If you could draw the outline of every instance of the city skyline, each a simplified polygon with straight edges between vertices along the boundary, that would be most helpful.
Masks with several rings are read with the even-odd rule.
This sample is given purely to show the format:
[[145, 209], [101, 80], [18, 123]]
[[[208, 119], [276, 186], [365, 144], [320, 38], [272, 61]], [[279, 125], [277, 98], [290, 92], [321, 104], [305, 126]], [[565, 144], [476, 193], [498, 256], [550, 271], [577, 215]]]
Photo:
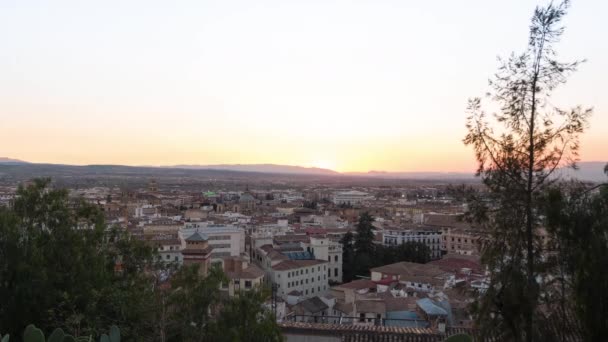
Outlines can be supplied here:
[[[486, 93], [488, 80], [497, 68], [496, 57], [524, 50], [531, 10], [545, 1], [473, 1], [465, 6], [448, 1], [405, 3], [394, 1], [280, 2], [269, 1], [185, 2], [165, 7], [160, 3], [139, 1], [86, 4], [75, 1], [32, 2], [6, 1], [0, 7], [0, 73], [0, 156], [35, 162], [74, 164], [173, 165], [186, 164], [277, 164], [327, 168], [341, 172], [378, 170], [387, 171], [475, 171], [474, 151], [464, 146], [466, 99]], [[607, 2], [576, 2], [565, 21], [568, 29], [557, 49], [564, 60], [583, 59], [588, 60], [553, 97], [556, 105], [567, 107], [579, 105], [595, 107], [588, 131], [582, 137], [582, 161], [608, 161], [606, 141], [608, 134], [608, 99], [602, 96], [607, 72], [608, 46], [599, 43], [608, 30], [600, 15], [608, 9]]]

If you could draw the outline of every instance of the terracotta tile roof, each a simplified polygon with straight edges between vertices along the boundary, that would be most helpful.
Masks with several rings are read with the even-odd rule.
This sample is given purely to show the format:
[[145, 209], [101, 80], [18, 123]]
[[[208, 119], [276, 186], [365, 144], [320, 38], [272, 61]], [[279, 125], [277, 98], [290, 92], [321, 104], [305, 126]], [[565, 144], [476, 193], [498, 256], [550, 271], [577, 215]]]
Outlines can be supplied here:
[[237, 271], [225, 271], [226, 276], [231, 279], [256, 279], [264, 276], [265, 275], [264, 271], [257, 266], [253, 264], [248, 264], [247, 268]]
[[434, 265], [430, 264], [423, 264], [408, 262], [400, 262], [392, 264], [386, 265], [370, 269], [373, 272], [377, 272], [385, 274], [399, 275], [405, 280], [415, 277], [436, 277], [446, 273], [445, 271], [438, 267]]
[[366, 279], [359, 279], [350, 282], [335, 286], [333, 287], [336, 289], [353, 289], [357, 290], [361, 289], [370, 288], [368, 289], [376, 288], [376, 283], [370, 280]]
[[480, 258], [475, 256], [467, 256], [463, 255], [447, 254], [441, 259], [431, 261], [426, 265], [434, 265], [447, 272], [457, 273], [461, 271], [462, 268], [469, 268], [473, 271], [479, 273], [482, 269]]
[[344, 333], [363, 333], [386, 334], [397, 334], [420, 335], [430, 335], [439, 337], [440, 335], [434, 330], [426, 328], [412, 328], [388, 326], [362, 325], [342, 325], [318, 323], [292, 322], [283, 322], [278, 325], [284, 330], [288, 330], [321, 331], [330, 332], [337, 335], [340, 335]]
[[386, 305], [384, 301], [380, 300], [356, 300], [355, 303], [355, 308], [356, 312], [361, 313], [369, 313], [386, 314]]

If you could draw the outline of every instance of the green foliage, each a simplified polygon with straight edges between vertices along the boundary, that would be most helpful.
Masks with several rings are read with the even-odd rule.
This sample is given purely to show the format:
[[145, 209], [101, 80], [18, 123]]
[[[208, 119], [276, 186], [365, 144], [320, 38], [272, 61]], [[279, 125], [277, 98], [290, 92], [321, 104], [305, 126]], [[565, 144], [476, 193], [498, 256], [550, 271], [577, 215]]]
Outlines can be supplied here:
[[343, 281], [348, 282], [354, 279], [355, 273], [355, 257], [356, 255], [354, 247], [354, 236], [349, 230], [343, 237], [340, 241], [343, 247]]
[[23, 341], [26, 342], [45, 342], [45, 337], [43, 332], [32, 324], [31, 324], [26, 327], [26, 328], [23, 334]]
[[63, 342], [65, 337], [65, 335], [64, 331], [60, 328], [56, 328], [51, 334], [48, 339], [48, 342]]
[[[98, 328], [116, 323], [123, 325], [130, 336], [145, 336], [150, 333], [150, 304], [151, 291], [154, 280], [142, 272], [143, 268], [151, 265], [154, 250], [140, 242], [129, 238], [126, 234], [115, 229], [107, 231], [100, 208], [78, 201], [70, 201], [66, 190], [50, 189], [50, 180], [35, 180], [31, 185], [19, 188], [13, 207], [0, 209], [0, 291], [2, 302], [0, 309], [0, 330], [7, 331], [17, 337], [24, 328], [24, 322], [32, 322], [47, 332], [57, 326], [77, 335], [94, 335]], [[120, 274], [113, 272], [116, 260], [122, 260], [124, 272]]]
[[[173, 273], [169, 284], [157, 280], [157, 268], [152, 247], [135, 239], [117, 228], [107, 229], [98, 208], [85, 203], [68, 201], [67, 191], [49, 189], [49, 180], [37, 180], [33, 185], [19, 189], [13, 208], [0, 208], [0, 325], [0, 329], [16, 336], [25, 329], [24, 322], [32, 322], [41, 328], [27, 326], [24, 340], [44, 341], [44, 332], [60, 326], [49, 337], [49, 341], [91, 342], [103, 327], [113, 326], [99, 339], [108, 342], [119, 342], [121, 338], [130, 341], [213, 341], [223, 339], [225, 331], [230, 331], [231, 340], [254, 340], [277, 341], [280, 334], [273, 317], [262, 305], [268, 293], [244, 293], [233, 299], [222, 298], [219, 285], [228, 280], [217, 266], [211, 267], [207, 275], [201, 274], [198, 265], [185, 266]], [[238, 316], [244, 310], [253, 316], [245, 320], [231, 321], [232, 317]], [[122, 272], [114, 272], [117, 261], [121, 262]], [[74, 334], [77, 338], [65, 335], [64, 330]], [[256, 335], [246, 336], [247, 331]], [[217, 328], [220, 322], [224, 328]]]
[[168, 305], [175, 309], [171, 318], [172, 328], [168, 336], [180, 336], [180, 340], [195, 341], [203, 341], [205, 337], [209, 335], [209, 322], [212, 321], [211, 312], [219, 306], [220, 302], [220, 287], [222, 283], [228, 281], [218, 266], [211, 266], [207, 276], [200, 273], [199, 265], [196, 264], [188, 266], [184, 266], [174, 275], [171, 283], [172, 291], [168, 299]]
[[421, 242], [407, 242], [403, 244], [395, 246], [385, 246], [374, 244], [373, 221], [373, 217], [367, 213], [363, 213], [360, 217], [357, 227], [357, 235], [355, 236], [349, 232], [340, 240], [343, 246], [343, 281], [348, 282], [356, 279], [357, 276], [369, 276], [371, 268], [403, 261], [422, 263], [429, 262], [431, 255], [431, 250], [427, 245]]
[[536, 9], [532, 18], [527, 49], [520, 55], [513, 54], [506, 60], [501, 60], [501, 66], [490, 84], [491, 90], [487, 98], [500, 110], [490, 116], [483, 108], [485, 103], [479, 98], [471, 99], [468, 106], [467, 133], [463, 143], [474, 147], [478, 168], [477, 172], [488, 189], [483, 198], [472, 196], [469, 203], [469, 217], [483, 227], [489, 237], [484, 242], [482, 261], [492, 272], [489, 288], [476, 305], [476, 318], [483, 337], [488, 336], [501, 340], [527, 340], [542, 339], [543, 314], [537, 309], [546, 289], [537, 280], [547, 275], [540, 234], [543, 218], [541, 214], [541, 199], [545, 190], [554, 182], [553, 172], [561, 166], [572, 165], [578, 159], [579, 137], [583, 132], [592, 110], [579, 107], [565, 110], [549, 106], [551, 92], [566, 81], [568, 75], [577, 69], [579, 62], [564, 63], [557, 60], [554, 48], [564, 30], [561, 24], [569, 5], [568, 0], [558, 4], [551, 4]]
[[281, 331], [277, 324], [274, 316], [272, 312], [264, 308], [263, 304], [269, 297], [269, 291], [265, 288], [242, 292], [223, 306], [219, 318], [214, 324], [212, 328], [213, 341], [224, 341], [229, 342], [233, 341], [266, 342], [278, 342], [283, 340]]
[[555, 252], [552, 259], [553, 273], [559, 275], [555, 281], [554, 291], [548, 292], [555, 311], [564, 312], [560, 317], [566, 316], [572, 308], [582, 326], [585, 339], [591, 341], [601, 340], [608, 336], [608, 281], [608, 275], [605, 271], [608, 267], [608, 185], [598, 187], [599, 193], [592, 193], [584, 184], [576, 184], [566, 188], [555, 187], [547, 193], [545, 209], [549, 231], [553, 238], [550, 246]]

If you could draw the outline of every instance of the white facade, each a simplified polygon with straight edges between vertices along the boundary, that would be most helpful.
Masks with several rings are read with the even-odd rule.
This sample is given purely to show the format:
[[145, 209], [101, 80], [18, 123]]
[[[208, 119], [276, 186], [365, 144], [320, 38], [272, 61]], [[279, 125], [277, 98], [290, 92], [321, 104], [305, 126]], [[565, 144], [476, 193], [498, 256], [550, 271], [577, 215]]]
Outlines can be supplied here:
[[310, 252], [314, 254], [315, 258], [321, 260], [328, 260], [328, 266], [327, 273], [329, 281], [340, 283], [342, 282], [342, 246], [338, 241], [333, 241], [326, 237], [311, 237], [309, 246]]
[[337, 205], [345, 204], [352, 205], [359, 204], [368, 200], [372, 198], [368, 193], [352, 190], [354, 191], [349, 191], [339, 192], [334, 195], [333, 199], [333, 203]]
[[327, 262], [320, 260], [286, 260], [271, 267], [269, 277], [271, 282], [278, 285], [277, 294], [281, 297], [286, 300], [289, 293], [296, 291], [301, 293], [300, 298], [308, 298], [316, 296], [320, 296], [326, 294], [329, 290], [327, 274]]
[[197, 222], [186, 222], [180, 232], [180, 238], [182, 241], [183, 246], [185, 249], [185, 238], [197, 231], [200, 233], [207, 235], [209, 246], [213, 248], [211, 255], [212, 260], [217, 260], [223, 257], [231, 256], [235, 257], [239, 256], [245, 252], [245, 235], [243, 230], [237, 227], [230, 225], [219, 225]]
[[434, 229], [422, 229], [385, 229], [383, 233], [383, 244], [386, 246], [396, 246], [411, 241], [425, 243], [430, 249], [432, 259], [437, 259], [441, 257], [441, 246], [442, 244], [441, 231]]
[[183, 256], [181, 253], [182, 246], [180, 240], [171, 241], [163, 242], [159, 245], [157, 249], [158, 253], [158, 256], [160, 260], [167, 264], [172, 263], [181, 264], [183, 260]]

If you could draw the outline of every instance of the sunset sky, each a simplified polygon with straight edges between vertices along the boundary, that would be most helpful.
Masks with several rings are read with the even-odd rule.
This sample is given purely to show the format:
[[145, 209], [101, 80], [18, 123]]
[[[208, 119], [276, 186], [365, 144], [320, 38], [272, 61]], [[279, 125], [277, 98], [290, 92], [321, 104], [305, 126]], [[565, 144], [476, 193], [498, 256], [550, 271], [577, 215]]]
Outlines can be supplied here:
[[[485, 94], [488, 79], [497, 68], [496, 56], [522, 51], [527, 41], [529, 20], [535, 5], [545, 3], [531, 0], [410, 1], [406, 0], [334, 0], [304, 1], [223, 0], [159, 1], [143, 0], [63, 1], [0, 0], [0, 156], [49, 163], [152, 165], [240, 163], [269, 163], [325, 167], [341, 171], [467, 171], [475, 169], [473, 152], [463, 145], [466, 98]], [[579, 104], [596, 108], [582, 143], [582, 160], [608, 161], [608, 20], [608, 0], [575, 0], [565, 22], [568, 28], [558, 49], [563, 60], [584, 58], [588, 60], [553, 97], [554, 104], [568, 106]]]

